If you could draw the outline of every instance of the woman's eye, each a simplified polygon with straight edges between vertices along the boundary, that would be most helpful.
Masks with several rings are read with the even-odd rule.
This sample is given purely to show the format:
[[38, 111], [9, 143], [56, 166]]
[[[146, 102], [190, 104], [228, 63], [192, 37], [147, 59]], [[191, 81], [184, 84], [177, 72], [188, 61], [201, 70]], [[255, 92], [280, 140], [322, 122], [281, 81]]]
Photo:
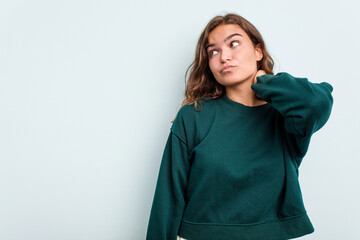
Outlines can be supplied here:
[[212, 56], [216, 54], [218, 52], [215, 50], [211, 50], [210, 52], [209, 50], [209, 55]]
[[230, 44], [232, 47], [240, 45], [238, 44], [240, 43], [236, 41], [232, 41], [234, 42], [230, 42], [232, 43]]

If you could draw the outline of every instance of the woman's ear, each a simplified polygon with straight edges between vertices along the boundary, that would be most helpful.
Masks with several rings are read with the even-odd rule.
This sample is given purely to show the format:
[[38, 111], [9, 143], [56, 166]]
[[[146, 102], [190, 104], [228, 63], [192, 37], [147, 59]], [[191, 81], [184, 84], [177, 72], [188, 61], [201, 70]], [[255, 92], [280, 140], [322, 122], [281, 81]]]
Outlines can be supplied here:
[[262, 49], [261, 48], [259, 43], [255, 48], [256, 60], [256, 61], [260, 61], [263, 57]]

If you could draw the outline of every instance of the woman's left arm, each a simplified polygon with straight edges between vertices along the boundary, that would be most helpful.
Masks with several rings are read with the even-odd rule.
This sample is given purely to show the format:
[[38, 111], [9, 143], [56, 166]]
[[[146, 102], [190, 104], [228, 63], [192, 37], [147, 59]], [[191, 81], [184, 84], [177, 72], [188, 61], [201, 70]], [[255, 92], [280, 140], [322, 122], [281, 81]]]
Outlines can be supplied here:
[[261, 76], [256, 77], [257, 81], [251, 85], [252, 90], [265, 101], [271, 103], [274, 108], [279, 111], [285, 120], [285, 129], [288, 134], [288, 139], [295, 144], [290, 144], [297, 157], [297, 165], [299, 166], [303, 157], [306, 153], [310, 142], [311, 135], [323, 127], [329, 118], [332, 109], [333, 101], [332, 93], [333, 87], [328, 82], [314, 83], [310, 82], [307, 78], [301, 78], [295, 77], [285, 72], [280, 72], [275, 75], [270, 75], [266, 74]]

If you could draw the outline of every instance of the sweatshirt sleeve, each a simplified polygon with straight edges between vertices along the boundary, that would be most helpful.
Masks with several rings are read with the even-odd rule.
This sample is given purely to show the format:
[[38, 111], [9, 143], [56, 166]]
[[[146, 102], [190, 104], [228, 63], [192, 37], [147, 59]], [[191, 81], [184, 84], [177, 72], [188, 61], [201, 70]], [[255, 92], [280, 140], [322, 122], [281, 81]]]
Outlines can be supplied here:
[[176, 240], [184, 209], [185, 209], [185, 193], [190, 165], [188, 160], [187, 145], [185, 141], [171, 130], [168, 137], [163, 154], [159, 172], [149, 220], [146, 240]]
[[298, 166], [300, 166], [301, 162], [307, 151], [312, 134], [322, 128], [329, 118], [332, 109], [333, 101], [332, 93], [333, 88], [328, 82], [314, 83], [310, 82], [307, 78], [300, 78], [294, 77], [288, 73], [284, 72], [280, 72], [275, 75], [264, 75], [257, 77], [257, 83], [251, 85], [252, 90], [264, 100], [272, 104], [275, 109], [279, 111], [284, 118], [285, 132], [285, 137], [291, 151], [294, 155]]

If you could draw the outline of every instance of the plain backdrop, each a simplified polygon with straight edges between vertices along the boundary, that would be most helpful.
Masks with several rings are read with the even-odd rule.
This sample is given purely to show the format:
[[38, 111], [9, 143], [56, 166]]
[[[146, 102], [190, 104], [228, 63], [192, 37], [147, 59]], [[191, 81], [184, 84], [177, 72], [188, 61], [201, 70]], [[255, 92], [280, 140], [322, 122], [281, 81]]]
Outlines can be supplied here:
[[360, 149], [359, 80], [360, 5], [358, 1], [241, 1], [237, 0], [219, 1], [166, 1], [64, 0], [51, 1], [0, 0], [0, 240], [142, 240], [145, 236], [159, 167], [171, 123], [183, 99], [186, 70], [193, 60], [197, 39], [211, 17], [232, 12], [242, 15], [256, 26], [261, 33], [275, 62], [275, 72], [284, 71], [298, 77], [307, 77], [312, 83], [326, 81], [333, 86], [334, 105], [330, 118], [324, 127], [313, 135], [308, 152], [300, 167], [300, 181], [306, 208], [315, 228], [315, 233], [298, 239], [311, 240], [349, 240], [360, 239], [359, 217]]

